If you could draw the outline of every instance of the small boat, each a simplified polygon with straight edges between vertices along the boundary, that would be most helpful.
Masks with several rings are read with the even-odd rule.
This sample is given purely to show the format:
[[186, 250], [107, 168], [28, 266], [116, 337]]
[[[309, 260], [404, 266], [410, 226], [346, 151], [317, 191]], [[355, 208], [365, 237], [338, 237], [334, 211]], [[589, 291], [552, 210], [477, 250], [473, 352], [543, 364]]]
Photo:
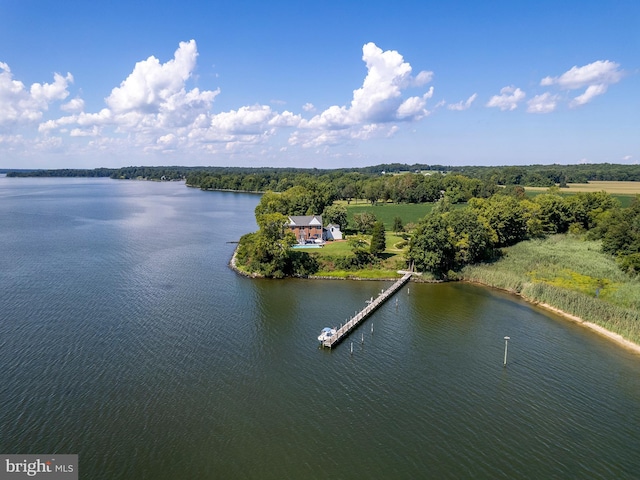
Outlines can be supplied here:
[[326, 327], [322, 329], [321, 333], [318, 337], [318, 341], [323, 342], [330, 339], [332, 336], [336, 334], [336, 329], [328, 327]]

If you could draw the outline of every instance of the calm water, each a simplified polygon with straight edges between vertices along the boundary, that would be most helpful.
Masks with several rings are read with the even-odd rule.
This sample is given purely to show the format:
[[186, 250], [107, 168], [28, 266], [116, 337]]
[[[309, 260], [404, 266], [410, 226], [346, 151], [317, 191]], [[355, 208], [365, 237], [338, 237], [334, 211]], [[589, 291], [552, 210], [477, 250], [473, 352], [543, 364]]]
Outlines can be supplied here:
[[[319, 350], [315, 338], [323, 326], [338, 324], [388, 284], [378, 282], [284, 281], [249, 280], [236, 275], [226, 267], [238, 237], [256, 228], [252, 213], [259, 197], [245, 194], [199, 192], [181, 184], [83, 179], [0, 179], [0, 453], [78, 453], [82, 479], [130, 479], [473, 478], [637, 479], [640, 471], [640, 358], [590, 333], [500, 292], [461, 284], [407, 286], [334, 351]], [[508, 367], [503, 369], [504, 335], [510, 335]]]

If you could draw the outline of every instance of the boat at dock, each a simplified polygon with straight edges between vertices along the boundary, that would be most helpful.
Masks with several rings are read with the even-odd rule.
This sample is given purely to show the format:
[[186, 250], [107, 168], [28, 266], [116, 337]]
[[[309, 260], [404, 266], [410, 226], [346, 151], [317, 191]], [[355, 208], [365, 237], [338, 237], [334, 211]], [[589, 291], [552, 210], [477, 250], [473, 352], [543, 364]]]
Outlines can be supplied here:
[[331, 337], [335, 335], [337, 331], [334, 328], [326, 327], [324, 328], [323, 328], [319, 336], [318, 335], [318, 340], [322, 343], [331, 339]]

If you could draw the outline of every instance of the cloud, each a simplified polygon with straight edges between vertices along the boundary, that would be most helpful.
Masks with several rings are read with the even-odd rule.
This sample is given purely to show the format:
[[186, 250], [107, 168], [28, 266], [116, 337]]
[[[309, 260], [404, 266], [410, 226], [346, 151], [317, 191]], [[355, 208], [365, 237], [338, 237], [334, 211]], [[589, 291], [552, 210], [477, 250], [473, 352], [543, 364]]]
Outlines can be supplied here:
[[542, 86], [558, 85], [563, 88], [570, 89], [579, 89], [589, 85], [598, 84], [610, 84], [617, 83], [622, 77], [622, 72], [619, 68], [619, 64], [606, 60], [604, 61], [597, 61], [581, 67], [574, 66], [568, 71], [558, 77], [545, 77], [541, 82]]
[[493, 96], [486, 105], [488, 107], [496, 107], [503, 111], [516, 109], [519, 103], [525, 98], [526, 94], [521, 90], [512, 86], [508, 86], [500, 89], [500, 95]]
[[434, 87], [432, 86], [429, 91], [420, 97], [411, 97], [404, 101], [398, 108], [396, 113], [396, 117], [401, 120], [409, 119], [412, 120], [419, 120], [430, 113], [426, 110], [426, 104], [427, 100], [433, 97]]
[[84, 109], [85, 103], [83, 99], [77, 97], [72, 99], [68, 102], [60, 106], [60, 109], [66, 112], [70, 112], [75, 113], [82, 112]]
[[597, 85], [592, 85], [588, 86], [584, 93], [576, 97], [570, 102], [570, 106], [573, 107], [583, 105], [590, 102], [593, 98], [606, 92], [607, 90], [607, 86], [603, 84], [599, 84]]
[[163, 64], [154, 56], [136, 63], [130, 75], [105, 98], [106, 107], [97, 113], [83, 113], [84, 103], [81, 99], [74, 99], [61, 107], [65, 111], [74, 112], [73, 115], [42, 123], [38, 129], [42, 132], [50, 132], [56, 129], [74, 125], [79, 127], [70, 131], [73, 136], [95, 135], [108, 127], [114, 129], [116, 133], [132, 134], [133, 144], [143, 145], [147, 142], [157, 144], [157, 139], [182, 128], [185, 135], [203, 117], [208, 117], [213, 102], [220, 90], [201, 90], [197, 88], [187, 89], [187, 81], [192, 77], [198, 55], [196, 42], [192, 40], [188, 42], [181, 42], [172, 59]]
[[541, 80], [540, 85], [545, 86], [551, 86], [555, 85], [566, 90], [574, 90], [586, 88], [585, 92], [574, 98], [569, 106], [575, 107], [589, 103], [593, 98], [606, 92], [609, 86], [618, 82], [622, 79], [623, 73], [619, 64], [608, 60], [599, 60], [581, 67], [574, 66], [568, 71], [557, 77], [553, 77], [547, 76]]
[[69, 72], [65, 77], [55, 72], [53, 83], [34, 83], [28, 90], [22, 82], [15, 80], [7, 63], [0, 62], [0, 126], [12, 126], [22, 123], [27, 123], [40, 121], [44, 111], [47, 111], [51, 102], [63, 100], [69, 95], [68, 85], [73, 82], [73, 77]]
[[533, 113], [548, 113], [552, 112], [556, 109], [558, 101], [558, 95], [553, 95], [547, 92], [543, 94], [536, 96], [527, 102], [528, 107], [526, 112]]
[[477, 93], [475, 93], [469, 97], [465, 102], [461, 101], [455, 104], [451, 104], [447, 105], [448, 110], [459, 111], [467, 110], [475, 100], [477, 97]]
[[197, 52], [196, 42], [192, 40], [188, 42], [181, 42], [172, 59], [162, 65], [154, 55], [136, 64], [132, 73], [123, 81], [119, 87], [114, 88], [109, 96], [105, 100], [110, 109], [115, 113], [122, 113], [132, 111], [137, 111], [147, 113], [157, 113], [164, 109], [178, 108], [186, 103], [201, 102], [208, 106], [217, 93], [213, 92], [200, 92], [196, 89], [187, 93], [184, 87], [186, 82], [191, 76], [196, 64]]
[[331, 106], [309, 120], [301, 120], [299, 127], [311, 131], [305, 133], [297, 132], [290, 138], [290, 143], [308, 146], [317, 146], [323, 144], [333, 144], [345, 139], [363, 139], [378, 134], [387, 135], [397, 129], [384, 125], [400, 121], [417, 121], [431, 113], [426, 108], [427, 100], [433, 97], [433, 86], [423, 95], [403, 98], [403, 91], [409, 88], [419, 87], [431, 81], [434, 73], [427, 71], [421, 71], [416, 76], [412, 76], [412, 66], [396, 51], [390, 50], [384, 51], [371, 42], [364, 45], [362, 58], [367, 68], [367, 74], [361, 87], [353, 91], [353, 96], [349, 106]]
[[[362, 85], [354, 90], [351, 102], [343, 106], [334, 105], [306, 119], [296, 112], [274, 110], [281, 102], [274, 102], [270, 105], [257, 104], [214, 113], [213, 104], [221, 89], [203, 90], [188, 87], [197, 65], [198, 52], [196, 41], [180, 42], [172, 57], [164, 63], [154, 56], [138, 62], [126, 77], [104, 100], [106, 106], [97, 112], [85, 112], [85, 101], [78, 96], [59, 106], [66, 115], [43, 120], [42, 113], [52, 101], [63, 101], [69, 96], [68, 85], [74, 78], [68, 73], [66, 77], [56, 74], [52, 84], [34, 84], [28, 91], [21, 82], [13, 81], [8, 65], [0, 64], [0, 92], [10, 92], [17, 105], [14, 109], [38, 124], [38, 132], [43, 145], [60, 145], [64, 138], [76, 138], [74, 142], [66, 144], [69, 148], [128, 154], [144, 152], [173, 152], [245, 154], [257, 145], [265, 144], [282, 130], [297, 129], [289, 138], [289, 146], [326, 146], [392, 136], [399, 130], [396, 123], [417, 121], [428, 115], [427, 102], [433, 97], [434, 87], [411, 96], [407, 92], [421, 87], [431, 81], [434, 73], [427, 71], [413, 72], [411, 65], [395, 50], [384, 51], [371, 42], [362, 47], [362, 59], [367, 69]], [[302, 105], [303, 112], [316, 112], [312, 102]], [[6, 117], [11, 109], [5, 108], [0, 113]], [[4, 145], [10, 142], [5, 136]]]

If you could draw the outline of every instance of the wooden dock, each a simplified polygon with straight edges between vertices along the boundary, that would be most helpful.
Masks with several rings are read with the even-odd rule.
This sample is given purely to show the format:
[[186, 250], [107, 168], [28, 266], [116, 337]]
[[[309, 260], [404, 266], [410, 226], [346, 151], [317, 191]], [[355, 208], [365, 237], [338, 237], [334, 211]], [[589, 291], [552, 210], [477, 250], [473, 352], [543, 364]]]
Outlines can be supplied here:
[[335, 334], [328, 339], [323, 341], [321, 346], [331, 348], [340, 342], [354, 329], [381, 305], [401, 288], [405, 284], [408, 282], [412, 275], [412, 272], [407, 272], [390, 287], [379, 294], [377, 298], [371, 300], [366, 307], [349, 320], [337, 330]]

